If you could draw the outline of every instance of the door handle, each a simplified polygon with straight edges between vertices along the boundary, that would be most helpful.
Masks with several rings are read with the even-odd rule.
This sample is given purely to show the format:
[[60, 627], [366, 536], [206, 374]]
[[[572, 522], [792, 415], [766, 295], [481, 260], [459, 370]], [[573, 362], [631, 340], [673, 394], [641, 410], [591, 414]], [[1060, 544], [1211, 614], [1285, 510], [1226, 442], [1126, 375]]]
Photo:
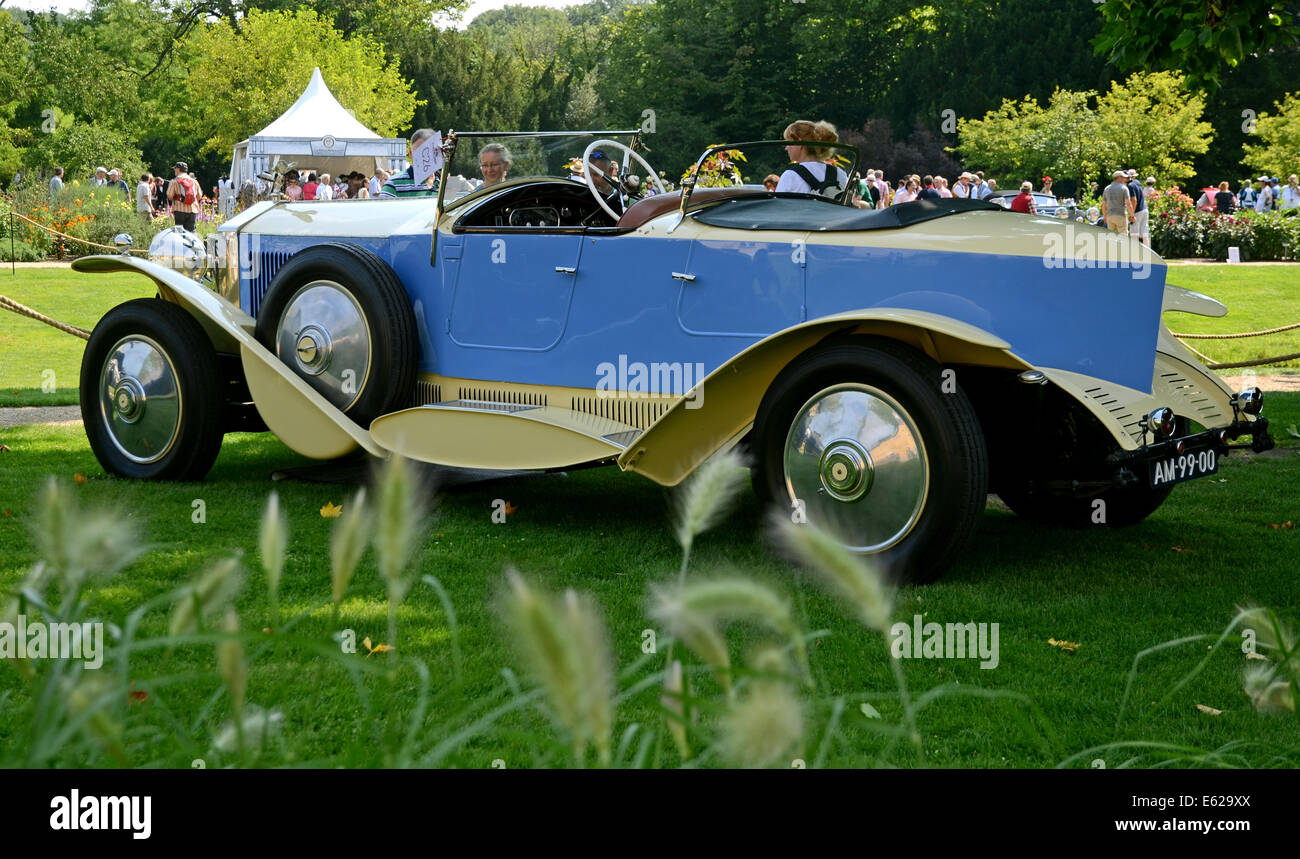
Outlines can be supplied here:
[[685, 282], [693, 282], [696, 280], [696, 276], [692, 274], [677, 272], [673, 272], [671, 276], [675, 279]]
[[556, 273], [567, 274], [576, 274], [576, 267], [556, 266], [554, 269]]

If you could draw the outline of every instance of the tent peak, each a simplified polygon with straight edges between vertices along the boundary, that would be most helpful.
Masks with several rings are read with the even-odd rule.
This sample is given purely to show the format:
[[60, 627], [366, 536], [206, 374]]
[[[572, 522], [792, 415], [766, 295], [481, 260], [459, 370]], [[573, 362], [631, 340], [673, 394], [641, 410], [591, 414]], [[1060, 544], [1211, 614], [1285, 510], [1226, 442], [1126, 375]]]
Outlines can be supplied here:
[[325, 83], [321, 70], [317, 65], [313, 70], [310, 80], [298, 99], [274, 121], [257, 133], [254, 137], [300, 137], [321, 138], [329, 136], [339, 139], [374, 139], [380, 136], [361, 123], [341, 105]]

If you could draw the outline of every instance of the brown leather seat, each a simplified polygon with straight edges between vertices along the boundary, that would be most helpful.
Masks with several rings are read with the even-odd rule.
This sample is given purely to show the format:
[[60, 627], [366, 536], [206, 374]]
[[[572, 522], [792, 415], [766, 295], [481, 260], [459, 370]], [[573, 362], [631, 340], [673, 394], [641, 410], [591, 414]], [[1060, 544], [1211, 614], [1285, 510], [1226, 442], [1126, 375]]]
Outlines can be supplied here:
[[[642, 199], [627, 209], [617, 223], [617, 227], [627, 229], [635, 229], [656, 218], [680, 207], [682, 191], [675, 191], [670, 193], [653, 195]], [[734, 187], [701, 188], [694, 191], [691, 196], [691, 204], [715, 201], [724, 198], [756, 193], [754, 188]]]

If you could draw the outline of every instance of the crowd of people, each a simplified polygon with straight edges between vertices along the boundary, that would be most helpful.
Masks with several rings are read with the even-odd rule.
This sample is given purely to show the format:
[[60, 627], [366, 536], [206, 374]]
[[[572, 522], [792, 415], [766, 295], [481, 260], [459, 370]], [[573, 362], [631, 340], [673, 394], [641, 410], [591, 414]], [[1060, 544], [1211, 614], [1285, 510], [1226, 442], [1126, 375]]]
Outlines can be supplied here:
[[[146, 172], [141, 174], [133, 190], [126, 179], [123, 171], [117, 168], [98, 167], [87, 183], [92, 188], [105, 187], [120, 193], [126, 202], [133, 203], [137, 213], [148, 219], [164, 216], [172, 217], [177, 225], [193, 231], [200, 215], [207, 209], [214, 208], [219, 189], [213, 188], [211, 197], [204, 195], [200, 183], [190, 172], [187, 162], [179, 161], [173, 165], [171, 180]], [[49, 183], [50, 197], [55, 199], [65, 187], [65, 171], [63, 167], [55, 167]]]
[[1254, 181], [1248, 178], [1241, 180], [1239, 189], [1234, 195], [1228, 181], [1221, 182], [1217, 188], [1206, 187], [1196, 202], [1197, 208], [1204, 211], [1230, 215], [1242, 210], [1261, 212], [1293, 208], [1300, 206], [1300, 177], [1292, 173], [1283, 186], [1279, 177], [1258, 176], [1259, 187], [1255, 188]]
[[[780, 174], [767, 174], [762, 184], [768, 191], [809, 193], [836, 198], [849, 189], [853, 206], [864, 209], [880, 209], [917, 200], [952, 198], [982, 200], [999, 191], [995, 179], [986, 179], [983, 171], [961, 172], [953, 184], [945, 176], [910, 174], [892, 182], [878, 167], [849, 177], [834, 156], [832, 145], [839, 141], [835, 127], [824, 121], [796, 120], [782, 132], [790, 165]], [[276, 191], [290, 201], [397, 198], [436, 195], [439, 179], [436, 173], [416, 183], [413, 164], [400, 172], [377, 169], [371, 176], [356, 170], [338, 175], [290, 169], [276, 189], [260, 178], [247, 181], [239, 194], [241, 208]], [[208, 198], [184, 161], [177, 161], [170, 180], [144, 172], [133, 193], [121, 170], [98, 167], [88, 184], [116, 188], [147, 219], [170, 214], [176, 224], [192, 231], [200, 213], [216, 206], [219, 187]], [[1136, 169], [1115, 170], [1110, 184], [1100, 190], [1100, 207], [1089, 210], [1085, 220], [1150, 244], [1148, 199], [1157, 186], [1154, 176], [1140, 184]], [[1247, 209], [1259, 212], [1300, 207], [1300, 182], [1293, 173], [1284, 186], [1278, 177], [1260, 176], [1258, 180], [1244, 179], [1235, 194], [1227, 181], [1203, 190], [1196, 206], [1203, 211], [1230, 214]], [[506, 181], [511, 167], [511, 152], [501, 143], [489, 143], [478, 152], [479, 178], [453, 177], [458, 194]], [[576, 179], [588, 168], [598, 189], [609, 193], [616, 184], [636, 194], [655, 194], [654, 187], [630, 175], [620, 178], [619, 163], [597, 151], [586, 166], [574, 158], [573, 174]], [[1028, 180], [1021, 183], [1017, 194], [1007, 194], [1010, 210], [1033, 214], [1038, 211], [1034, 195], [1054, 197], [1051, 176], [1043, 176], [1038, 192]], [[57, 166], [49, 184], [52, 197], [64, 188], [64, 169]], [[409, 138], [412, 152], [436, 132], [422, 127]]]

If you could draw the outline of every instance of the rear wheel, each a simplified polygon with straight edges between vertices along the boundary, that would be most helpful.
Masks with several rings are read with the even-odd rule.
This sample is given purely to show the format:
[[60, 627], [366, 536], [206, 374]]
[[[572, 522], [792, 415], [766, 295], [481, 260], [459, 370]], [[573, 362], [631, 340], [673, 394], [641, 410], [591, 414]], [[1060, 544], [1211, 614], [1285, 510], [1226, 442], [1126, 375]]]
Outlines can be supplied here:
[[327, 243], [299, 252], [277, 272], [258, 317], [255, 336], [311, 386], [363, 428], [375, 418], [410, 405], [417, 372], [418, 348], [415, 322], [408, 295], [393, 270], [373, 253], [345, 243]]
[[893, 581], [928, 582], [940, 577], [972, 534], [985, 505], [987, 468], [983, 437], [972, 408], [961, 390], [942, 391], [942, 369], [936, 362], [894, 341], [881, 338], [857, 338], [820, 349], [796, 360], [778, 378], [765, 397], [754, 426], [754, 486], [761, 499], [834, 534], [850, 551], [878, 558]]
[[139, 299], [121, 304], [104, 316], [96, 326], [84, 351], [80, 381], [81, 412], [91, 448], [106, 472], [129, 478], [165, 480], [201, 480], [212, 466], [222, 443], [224, 423], [223, 384], [216, 353], [198, 323], [182, 308], [159, 299]]

